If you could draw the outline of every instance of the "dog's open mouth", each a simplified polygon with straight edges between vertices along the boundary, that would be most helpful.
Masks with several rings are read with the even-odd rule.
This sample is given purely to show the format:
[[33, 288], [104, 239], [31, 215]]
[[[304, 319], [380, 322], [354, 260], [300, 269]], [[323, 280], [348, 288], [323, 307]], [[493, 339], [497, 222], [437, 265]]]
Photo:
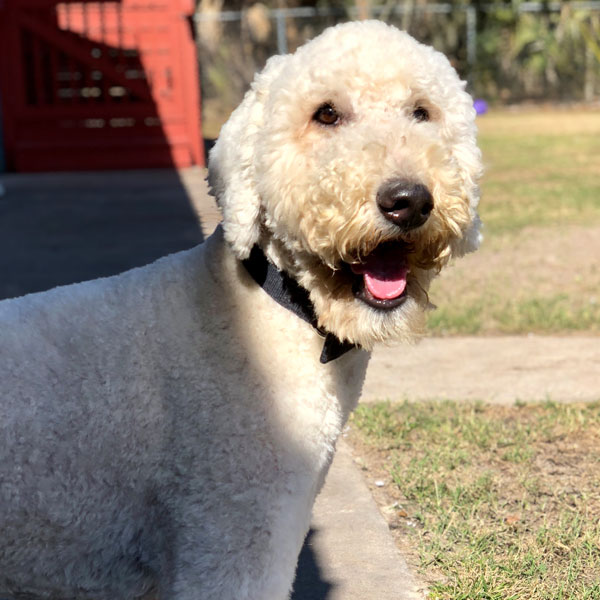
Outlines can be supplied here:
[[407, 244], [400, 242], [388, 242], [378, 246], [374, 251], [364, 258], [363, 262], [349, 265], [354, 277], [353, 291], [355, 296], [373, 308], [388, 310], [400, 306], [405, 300], [407, 296], [407, 278], [410, 271], [407, 257], [409, 252]]

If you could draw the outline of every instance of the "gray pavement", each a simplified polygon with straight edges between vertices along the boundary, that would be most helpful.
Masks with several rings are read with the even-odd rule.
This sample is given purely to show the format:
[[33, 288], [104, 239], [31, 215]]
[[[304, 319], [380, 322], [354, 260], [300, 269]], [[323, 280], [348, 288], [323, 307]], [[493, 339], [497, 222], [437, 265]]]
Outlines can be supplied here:
[[[315, 504], [311, 529], [301, 559], [296, 589], [304, 594], [293, 598], [341, 600], [415, 600], [424, 598], [417, 579], [398, 550], [390, 534], [387, 524], [380, 513], [360, 472], [354, 463], [351, 448], [341, 439], [324, 487]], [[320, 591], [314, 588], [314, 578], [304, 581], [306, 570], [306, 551], [312, 552], [312, 558], [319, 566]]]
[[[0, 183], [4, 191], [0, 198], [0, 298], [20, 295], [91, 278], [110, 275], [151, 262], [163, 255], [193, 246], [203, 240], [203, 230], [193, 206], [199, 194], [206, 196], [202, 171], [191, 169], [184, 179], [174, 170], [85, 173], [19, 175], [0, 175]], [[189, 184], [196, 179], [200, 185]]]
[[516, 401], [533, 402], [549, 400], [560, 402], [592, 402], [600, 400], [600, 338], [596, 336], [528, 336], [429, 338], [414, 346], [401, 346], [393, 348], [378, 347], [374, 352], [363, 390], [362, 401], [409, 399], [413, 401], [432, 399], [475, 400], [499, 404], [512, 404]]

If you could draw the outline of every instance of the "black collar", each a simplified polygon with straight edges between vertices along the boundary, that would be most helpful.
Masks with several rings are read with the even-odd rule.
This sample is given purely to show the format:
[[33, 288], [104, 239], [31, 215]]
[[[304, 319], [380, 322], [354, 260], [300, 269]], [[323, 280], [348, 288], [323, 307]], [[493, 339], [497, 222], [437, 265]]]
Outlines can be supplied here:
[[357, 346], [349, 342], [344, 342], [338, 339], [334, 334], [326, 332], [318, 327], [313, 305], [310, 300], [308, 291], [300, 286], [296, 281], [284, 272], [278, 270], [266, 257], [260, 248], [256, 244], [252, 249], [250, 256], [242, 261], [245, 267], [256, 283], [279, 304], [313, 326], [324, 339], [324, 343], [320, 358], [320, 362], [324, 364], [341, 356]]

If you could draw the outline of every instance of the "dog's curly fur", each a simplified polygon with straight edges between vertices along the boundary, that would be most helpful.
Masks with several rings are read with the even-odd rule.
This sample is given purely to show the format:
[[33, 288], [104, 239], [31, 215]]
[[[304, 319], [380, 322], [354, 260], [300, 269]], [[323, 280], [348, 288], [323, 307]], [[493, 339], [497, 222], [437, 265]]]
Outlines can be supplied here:
[[[414, 338], [422, 329], [430, 280], [449, 259], [477, 247], [479, 222], [476, 213], [481, 159], [476, 145], [473, 104], [446, 58], [397, 30], [376, 21], [335, 26], [290, 56], [272, 58], [222, 132], [209, 160], [209, 181], [224, 214], [224, 225], [205, 244], [119, 276], [70, 286], [0, 303], [0, 597], [128, 599], [156, 594], [164, 600], [283, 600], [288, 597], [313, 502], [324, 480], [340, 431], [359, 397], [371, 347], [375, 342]], [[310, 292], [320, 331], [274, 301], [252, 279], [241, 262], [256, 244], [277, 267]], [[378, 198], [390, 181], [414, 182], [432, 198], [419, 226], [406, 227], [395, 215], [384, 216]], [[370, 264], [398, 255], [402, 250], [402, 272], [387, 264], [384, 271], [407, 281], [402, 297], [367, 301], [356, 289]], [[323, 330], [358, 346], [330, 363], [319, 364]]]

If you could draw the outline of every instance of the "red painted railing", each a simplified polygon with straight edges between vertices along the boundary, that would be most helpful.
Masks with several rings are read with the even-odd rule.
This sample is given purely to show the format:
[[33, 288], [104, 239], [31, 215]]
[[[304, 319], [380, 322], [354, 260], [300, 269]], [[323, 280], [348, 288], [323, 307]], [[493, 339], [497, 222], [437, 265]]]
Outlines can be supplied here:
[[189, 18], [193, 11], [193, 0], [141, 0], [58, 2], [51, 0], [0, 0], [0, 87], [3, 115], [5, 155], [8, 169], [21, 171], [64, 170], [204, 165], [201, 131], [199, 87], [197, 73], [196, 51]]

